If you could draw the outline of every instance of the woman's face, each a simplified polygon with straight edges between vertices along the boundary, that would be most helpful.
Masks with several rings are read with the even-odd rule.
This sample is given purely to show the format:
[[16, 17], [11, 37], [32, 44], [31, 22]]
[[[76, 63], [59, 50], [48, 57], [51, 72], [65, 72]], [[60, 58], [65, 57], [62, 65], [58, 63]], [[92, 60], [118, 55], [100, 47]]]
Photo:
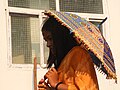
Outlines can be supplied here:
[[43, 30], [42, 32], [44, 40], [47, 42], [47, 47], [51, 50], [52, 54], [55, 54], [55, 51], [53, 45], [54, 47], [53, 42], [53, 40], [51, 32], [46, 30]]

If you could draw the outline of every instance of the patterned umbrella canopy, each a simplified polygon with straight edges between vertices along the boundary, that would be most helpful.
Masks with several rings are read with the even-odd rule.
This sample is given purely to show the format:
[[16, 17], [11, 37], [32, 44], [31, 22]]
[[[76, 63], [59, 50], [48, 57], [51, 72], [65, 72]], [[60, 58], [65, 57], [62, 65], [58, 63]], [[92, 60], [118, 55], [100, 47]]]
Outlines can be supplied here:
[[99, 69], [101, 71], [107, 75], [107, 78], [112, 78], [116, 80], [117, 80], [115, 67], [113, 57], [110, 49], [108, 44], [107, 43], [105, 39], [98, 28], [95, 25], [81, 17], [77, 15], [65, 12], [52, 11], [48, 10], [49, 11], [45, 11], [45, 15], [46, 15], [50, 17], [54, 17], [58, 22], [67, 27], [70, 31], [70, 32], [74, 34], [74, 37], [78, 43], [82, 45], [87, 51], [88, 49], [88, 51], [91, 56], [94, 63]]

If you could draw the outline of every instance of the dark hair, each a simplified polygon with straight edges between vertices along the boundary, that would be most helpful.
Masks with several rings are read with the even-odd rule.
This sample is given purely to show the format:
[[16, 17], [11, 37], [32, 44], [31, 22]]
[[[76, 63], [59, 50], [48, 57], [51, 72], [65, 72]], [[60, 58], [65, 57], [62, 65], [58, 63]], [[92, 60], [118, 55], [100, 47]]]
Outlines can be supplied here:
[[73, 37], [72, 32], [71, 35], [69, 29], [62, 25], [60, 25], [62, 24], [56, 21], [58, 20], [54, 19], [56, 18], [50, 17], [48, 19], [44, 24], [42, 28], [42, 32], [43, 30], [47, 30], [51, 32], [52, 33], [53, 41], [56, 52], [56, 56], [52, 55], [51, 51], [50, 50], [49, 57], [47, 62], [48, 64], [48, 68], [52, 66], [52, 64], [54, 64], [56, 69], [58, 68], [61, 62], [65, 56], [73, 47], [77, 45], [77, 44]]

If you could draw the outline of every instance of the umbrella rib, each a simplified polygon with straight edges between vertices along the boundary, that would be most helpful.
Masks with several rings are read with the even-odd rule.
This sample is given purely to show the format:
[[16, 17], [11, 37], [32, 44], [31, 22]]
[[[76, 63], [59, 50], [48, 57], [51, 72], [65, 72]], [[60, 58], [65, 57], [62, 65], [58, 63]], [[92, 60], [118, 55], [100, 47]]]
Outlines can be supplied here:
[[[68, 22], [69, 24], [71, 24], [71, 25], [69, 25], [66, 23], [66, 25], [67, 25], [73, 29], [72, 26], [74, 27], [74, 30], [75, 28], [78, 28], [76, 25], [66, 18], [62, 13], [58, 12], [65, 19], [66, 22]], [[65, 15], [66, 15], [66, 12]], [[69, 22], [70, 22], [70, 23]], [[73, 24], [73, 25], [72, 25]]]
[[[64, 21], [59, 18], [59, 15], [56, 12], [52, 12], [52, 14], [48, 12], [50, 15], [54, 16], [56, 19], [59, 19], [61, 21], [61, 23], [71, 30], [73, 31], [71, 26], [69, 25]], [[63, 16], [61, 13], [57, 12], [62, 15], [61, 16]], [[67, 21], [65, 18], [65, 17], [63, 17]], [[68, 26], [66, 26], [67, 24]], [[75, 28], [75, 26], [73, 26]], [[54, 13], [56, 13], [54, 14]], [[56, 14], [56, 15], [55, 14]], [[58, 15], [58, 16], [57, 15]], [[58, 21], [58, 20], [57, 21]], [[69, 26], [69, 27], [68, 27]]]
[[[106, 63], [109, 64], [107, 65], [109, 68], [112, 68], [110, 70], [112, 70], [113, 72], [115, 72], [114, 68], [112, 66], [107, 59], [104, 59], [105, 60], [105, 65]], [[107, 62], [108, 62], [108, 63]], [[108, 65], [109, 65], [109, 66]]]

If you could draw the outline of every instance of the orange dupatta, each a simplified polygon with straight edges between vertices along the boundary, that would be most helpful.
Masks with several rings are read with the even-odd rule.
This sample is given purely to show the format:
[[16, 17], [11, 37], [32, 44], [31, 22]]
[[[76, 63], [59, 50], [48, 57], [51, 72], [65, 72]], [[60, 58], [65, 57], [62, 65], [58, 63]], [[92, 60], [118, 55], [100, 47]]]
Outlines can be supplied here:
[[75, 46], [77, 47], [72, 48], [69, 52], [65, 57], [62, 62], [59, 68], [58, 67], [59, 81], [61, 81], [65, 84], [68, 85], [68, 90], [99, 90], [98, 83], [97, 79], [96, 74], [92, 60], [90, 56], [86, 50], [79, 46]]

